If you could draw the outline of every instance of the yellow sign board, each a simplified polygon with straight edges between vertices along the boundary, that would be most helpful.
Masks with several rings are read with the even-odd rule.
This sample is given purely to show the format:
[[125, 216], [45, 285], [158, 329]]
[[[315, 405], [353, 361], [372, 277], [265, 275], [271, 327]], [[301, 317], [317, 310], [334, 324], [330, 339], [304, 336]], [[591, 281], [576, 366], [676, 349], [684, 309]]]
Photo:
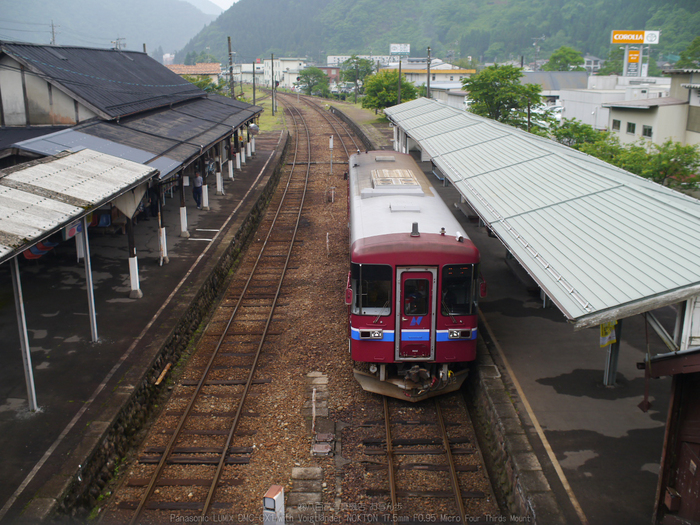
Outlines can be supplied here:
[[636, 63], [640, 62], [640, 51], [638, 50], [629, 50], [628, 55], [628, 62], [631, 63]]
[[616, 342], [616, 333], [615, 328], [617, 321], [606, 323], [600, 324], [600, 348], [607, 346]]
[[658, 44], [660, 35], [660, 31], [628, 30], [613, 30], [611, 37], [611, 44]]

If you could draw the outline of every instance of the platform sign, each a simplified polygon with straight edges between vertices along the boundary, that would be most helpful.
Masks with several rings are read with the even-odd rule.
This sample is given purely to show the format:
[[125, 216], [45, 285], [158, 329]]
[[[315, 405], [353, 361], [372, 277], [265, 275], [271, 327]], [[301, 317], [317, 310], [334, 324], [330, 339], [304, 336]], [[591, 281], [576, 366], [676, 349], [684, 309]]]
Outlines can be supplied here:
[[390, 55], [406, 56], [410, 55], [410, 44], [390, 44]]
[[600, 326], [600, 346], [601, 348], [612, 344], [616, 342], [616, 332], [615, 327], [618, 321], [612, 321], [614, 322], [602, 323]]

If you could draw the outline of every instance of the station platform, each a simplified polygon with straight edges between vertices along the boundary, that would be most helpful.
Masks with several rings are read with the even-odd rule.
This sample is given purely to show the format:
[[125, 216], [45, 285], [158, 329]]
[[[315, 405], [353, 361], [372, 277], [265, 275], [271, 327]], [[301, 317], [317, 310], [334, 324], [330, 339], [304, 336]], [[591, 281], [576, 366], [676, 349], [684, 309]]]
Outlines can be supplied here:
[[[433, 184], [481, 253], [481, 269], [488, 288], [487, 297], [479, 301], [481, 337], [498, 368], [548, 484], [556, 498], [564, 523], [587, 525], [607, 524], [634, 525], [651, 524], [671, 388], [671, 378], [651, 380], [648, 385], [651, 408], [645, 413], [638, 406], [644, 399], [646, 384], [643, 370], [637, 369], [637, 363], [643, 362], [648, 351], [652, 355], [668, 352], [661, 338], [646, 324], [642, 314], [623, 320], [620, 354], [615, 385], [607, 388], [603, 383], [607, 348], [601, 348], [599, 327], [575, 331], [556, 307], [544, 301], [536, 284], [517, 261], [509, 258], [505, 246], [474, 218], [474, 212], [462, 201], [457, 191], [436, 179]], [[675, 309], [667, 307], [653, 312], [669, 333], [674, 333]]]
[[[84, 479], [107, 474], [83, 471], [96, 453], [115, 452], [98, 450], [108, 431], [128, 403], [137, 416], [142, 400], [132, 395], [163, 368], [162, 346], [186, 346], [202, 321], [197, 305], [212, 299], [222, 279], [222, 260], [231, 256], [231, 247], [242, 242], [238, 235], [249, 223], [278, 166], [287, 137], [287, 132], [273, 131], [256, 136], [256, 152], [230, 179], [224, 165], [224, 195], [216, 195], [216, 181], [208, 180], [210, 210], [198, 210], [189, 187], [185, 187], [189, 237], [180, 236], [180, 192], [166, 198], [161, 215], [167, 233], [168, 263], [161, 265], [156, 217], [138, 221], [134, 228], [142, 298], [130, 299], [130, 287], [127, 236], [118, 228], [89, 231], [92, 272], [94, 281], [98, 342], [91, 341], [84, 262], [78, 262], [74, 239], [66, 240], [38, 259], [30, 260], [20, 257], [19, 266], [39, 411], [29, 412], [10, 265], [0, 265], [0, 479], [0, 523], [38, 523], [58, 509], [60, 498]], [[131, 428], [119, 428], [118, 432], [129, 435]], [[118, 456], [123, 444], [113, 442]]]

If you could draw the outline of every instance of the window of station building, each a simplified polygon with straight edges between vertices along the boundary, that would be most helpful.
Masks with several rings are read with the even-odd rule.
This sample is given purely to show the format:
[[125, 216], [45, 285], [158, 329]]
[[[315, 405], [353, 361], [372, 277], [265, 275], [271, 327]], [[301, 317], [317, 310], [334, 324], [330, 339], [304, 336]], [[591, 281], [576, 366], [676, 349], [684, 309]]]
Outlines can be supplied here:
[[652, 137], [652, 126], [643, 125], [642, 134], [644, 136], [650, 138]]
[[613, 119], [612, 122], [612, 130], [616, 131], [620, 131], [621, 123], [621, 121], [616, 119]]
[[447, 265], [443, 267], [442, 273], [441, 296], [441, 312], [443, 316], [466, 315], [470, 315], [476, 312], [478, 298], [477, 287], [478, 265], [468, 264], [466, 265]]
[[434, 73], [432, 76], [432, 80], [435, 81], [436, 77]]
[[450, 81], [453, 81], [454, 80], [454, 76], [450, 76]]
[[392, 267], [388, 265], [364, 264], [352, 263], [351, 268], [351, 285], [353, 293], [352, 313], [358, 315], [386, 316], [391, 314], [392, 281], [393, 275]]
[[635, 134], [636, 128], [636, 124], [628, 121], [626, 131], [629, 134]]

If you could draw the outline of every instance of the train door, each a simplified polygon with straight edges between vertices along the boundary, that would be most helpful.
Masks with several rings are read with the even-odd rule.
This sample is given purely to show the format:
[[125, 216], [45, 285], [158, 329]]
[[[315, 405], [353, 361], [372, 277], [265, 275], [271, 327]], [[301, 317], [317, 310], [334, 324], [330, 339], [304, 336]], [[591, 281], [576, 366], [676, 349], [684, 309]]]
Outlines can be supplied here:
[[397, 287], [400, 292], [397, 296], [397, 303], [396, 307], [398, 334], [395, 341], [395, 359], [400, 360], [433, 360], [435, 355], [437, 268], [397, 268]]

